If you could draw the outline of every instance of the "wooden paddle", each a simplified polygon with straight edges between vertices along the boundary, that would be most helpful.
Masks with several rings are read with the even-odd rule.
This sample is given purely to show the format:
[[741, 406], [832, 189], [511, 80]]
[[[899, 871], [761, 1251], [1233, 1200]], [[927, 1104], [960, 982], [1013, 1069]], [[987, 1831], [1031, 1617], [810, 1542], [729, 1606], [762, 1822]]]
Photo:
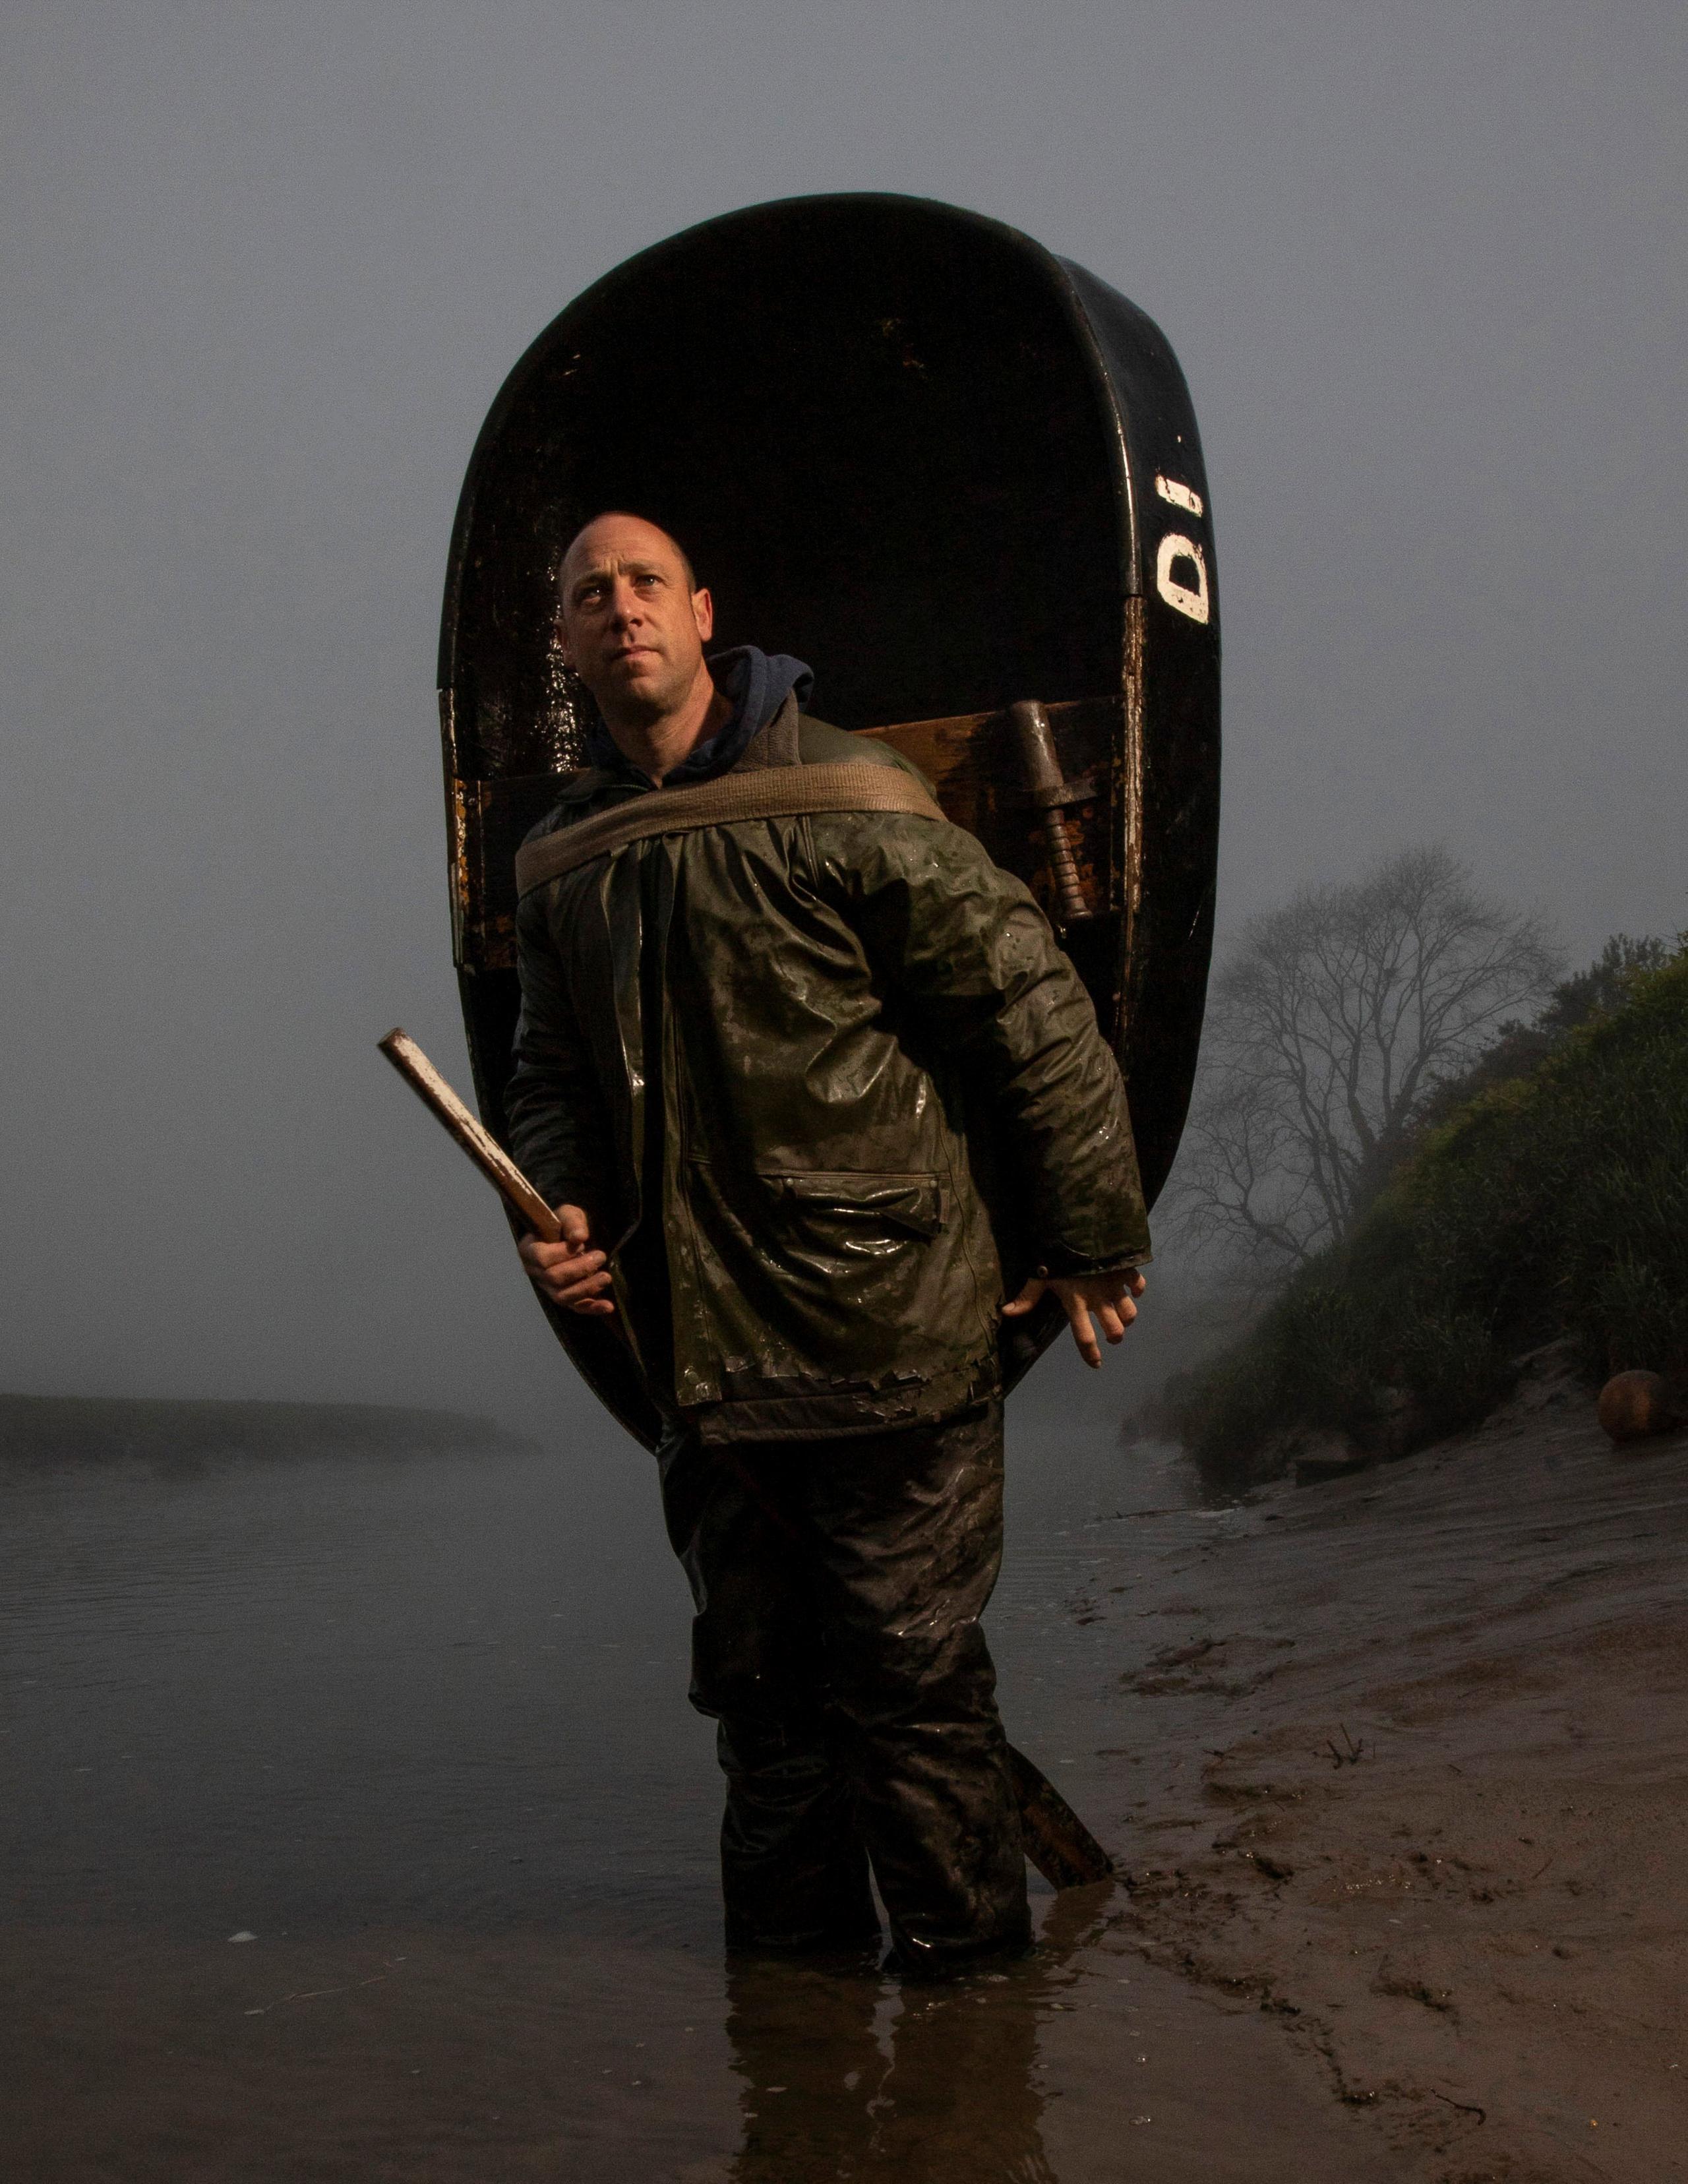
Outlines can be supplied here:
[[553, 1243], [560, 1240], [560, 1228], [554, 1211], [434, 1067], [417, 1044], [397, 1027], [377, 1042], [378, 1047], [482, 1173], [542, 1240]]
[[[560, 1230], [554, 1212], [402, 1028], [396, 1028], [377, 1042], [378, 1047], [472, 1162], [534, 1233], [548, 1243], [560, 1240]], [[1050, 1780], [1024, 1754], [1011, 1745], [1007, 1748], [1011, 1780], [1020, 1814], [1025, 1853], [1036, 1869], [1057, 1891], [1109, 1879], [1115, 1871], [1112, 1861]]]

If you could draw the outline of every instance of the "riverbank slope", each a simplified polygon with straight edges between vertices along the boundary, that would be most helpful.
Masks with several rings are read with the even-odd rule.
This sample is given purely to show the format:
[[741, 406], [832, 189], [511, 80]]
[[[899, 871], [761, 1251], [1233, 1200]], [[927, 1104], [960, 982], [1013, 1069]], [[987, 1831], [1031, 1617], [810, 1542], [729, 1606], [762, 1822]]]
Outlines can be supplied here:
[[1335, 2096], [1362, 2110], [1429, 2184], [1546, 2184], [1596, 2178], [1667, 2184], [1688, 2171], [1688, 1436], [1613, 1454], [1560, 1350], [1526, 1371], [1515, 1399], [1478, 1431], [1344, 1479], [1273, 1490], [1132, 1603], [1159, 1642], [1126, 1674], [1138, 1799], [1128, 1827], [1135, 1936], [1156, 1959], [1278, 2015], [1295, 2045], [1320, 2059]]

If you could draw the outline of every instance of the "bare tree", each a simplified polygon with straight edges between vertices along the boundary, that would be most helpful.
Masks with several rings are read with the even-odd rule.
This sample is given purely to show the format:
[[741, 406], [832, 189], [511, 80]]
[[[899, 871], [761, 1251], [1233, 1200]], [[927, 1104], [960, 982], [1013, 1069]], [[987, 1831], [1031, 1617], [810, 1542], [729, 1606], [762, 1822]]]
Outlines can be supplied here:
[[1503, 1022], [1545, 999], [1561, 967], [1539, 922], [1484, 898], [1466, 870], [1443, 847], [1404, 850], [1357, 882], [1313, 889], [1251, 922], [1213, 980], [1200, 1080], [1171, 1196], [1173, 1212], [1192, 1237], [1262, 1265], [1287, 1270], [1347, 1233], [1398, 1158], [1417, 1108], [1435, 1083], [1468, 1065]]

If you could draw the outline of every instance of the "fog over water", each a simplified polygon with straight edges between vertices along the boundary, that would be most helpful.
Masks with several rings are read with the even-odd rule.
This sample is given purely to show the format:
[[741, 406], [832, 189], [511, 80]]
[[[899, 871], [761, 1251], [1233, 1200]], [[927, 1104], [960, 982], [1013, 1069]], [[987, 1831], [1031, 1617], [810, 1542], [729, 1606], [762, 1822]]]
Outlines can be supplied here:
[[[395, 1020], [465, 1079], [448, 958], [432, 679], [439, 589], [457, 488], [487, 404], [530, 338], [575, 292], [641, 246], [730, 207], [805, 191], [875, 188], [932, 195], [995, 214], [1086, 265], [1160, 320], [1188, 372], [1209, 455], [1228, 624], [1223, 922], [1413, 838], [1441, 837], [1511, 899], [1539, 904], [1583, 956], [1608, 932], [1683, 926], [1683, 619], [1682, 13], [1663, 5], [1234, 5], [898, 8], [843, 0], [601, 12], [571, 6], [295, 5], [284, 10], [25, 0], [0, 25], [3, 629], [7, 1278], [0, 1388], [438, 1402], [497, 1414], [607, 1462], [612, 1435], [566, 1370], [524, 1290], [495, 1209], [372, 1051]], [[1027, 1403], [1061, 1416], [1081, 1375], [1052, 1357]]]

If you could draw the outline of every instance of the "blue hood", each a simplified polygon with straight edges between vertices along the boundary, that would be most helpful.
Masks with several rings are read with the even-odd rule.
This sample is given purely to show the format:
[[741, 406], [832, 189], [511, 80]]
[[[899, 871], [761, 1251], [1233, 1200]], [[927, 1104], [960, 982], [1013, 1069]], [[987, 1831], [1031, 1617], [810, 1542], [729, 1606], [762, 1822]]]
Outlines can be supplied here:
[[[707, 664], [718, 690], [734, 705], [732, 717], [715, 736], [698, 744], [680, 764], [664, 776], [665, 787], [708, 778], [729, 769], [755, 736], [772, 720], [788, 694], [794, 693], [800, 707], [812, 692], [814, 677], [807, 664], [788, 655], [767, 655], [755, 646], [742, 646], [709, 656]], [[615, 772], [633, 772], [601, 721], [595, 722], [588, 738], [588, 755], [591, 764]]]

